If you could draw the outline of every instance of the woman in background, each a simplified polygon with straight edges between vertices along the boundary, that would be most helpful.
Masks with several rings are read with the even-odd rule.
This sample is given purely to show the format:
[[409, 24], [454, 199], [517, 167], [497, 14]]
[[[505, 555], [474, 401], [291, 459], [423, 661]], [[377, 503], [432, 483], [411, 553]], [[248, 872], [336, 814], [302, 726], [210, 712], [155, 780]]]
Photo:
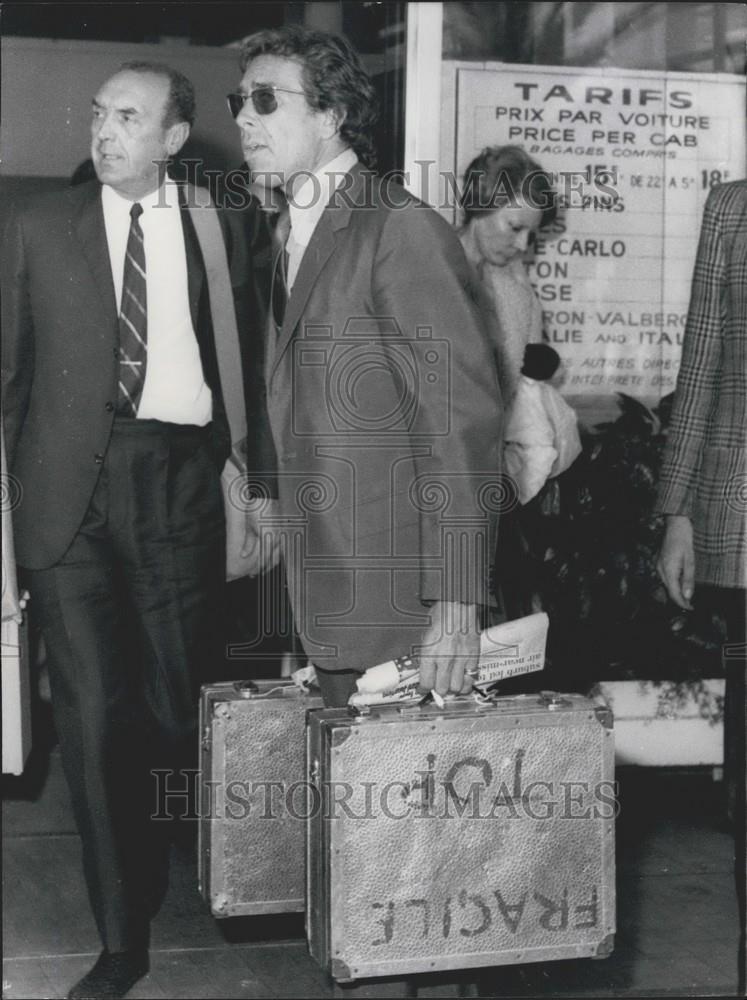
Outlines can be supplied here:
[[[506, 413], [505, 428], [511, 425], [512, 405], [520, 383], [527, 345], [542, 343], [542, 313], [540, 303], [530, 283], [525, 263], [525, 256], [537, 231], [554, 220], [557, 212], [555, 195], [549, 175], [519, 146], [486, 147], [466, 169], [461, 203], [465, 221], [459, 233], [465, 252], [477, 275], [481, 307], [495, 348], [500, 388]], [[493, 575], [493, 587], [502, 617], [512, 620], [541, 609], [537, 602], [533, 565], [530, 556], [531, 540], [524, 525], [525, 513], [521, 505], [521, 483], [517, 480], [513, 492], [514, 504], [501, 515]]]
[[550, 177], [520, 146], [486, 147], [466, 169], [462, 203], [464, 223], [459, 233], [466, 255], [477, 272], [483, 300], [482, 304], [496, 349], [500, 383], [504, 405], [508, 407], [518, 384], [527, 344], [540, 342], [542, 333], [542, 308], [530, 284], [524, 258], [536, 231], [552, 222], [557, 215], [556, 200]]

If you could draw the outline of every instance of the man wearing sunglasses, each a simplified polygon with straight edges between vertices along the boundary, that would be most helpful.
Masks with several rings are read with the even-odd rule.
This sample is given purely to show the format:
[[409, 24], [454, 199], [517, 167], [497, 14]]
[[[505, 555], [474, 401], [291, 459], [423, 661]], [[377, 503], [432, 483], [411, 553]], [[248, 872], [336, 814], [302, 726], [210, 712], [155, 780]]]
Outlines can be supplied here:
[[246, 39], [240, 60], [243, 78], [227, 103], [239, 129], [244, 158], [253, 175], [271, 187], [282, 187], [290, 206], [284, 251], [277, 252], [273, 278], [273, 314], [267, 335], [265, 374], [268, 416], [276, 453], [277, 502], [266, 504], [268, 531], [277, 515], [285, 530], [284, 561], [296, 625], [328, 705], [345, 705], [361, 671], [404, 654], [417, 656], [423, 689], [458, 693], [470, 689], [466, 672], [475, 662], [481, 611], [488, 602], [487, 555], [492, 551], [496, 514], [490, 495], [499, 467], [501, 408], [495, 364], [470, 290], [467, 263], [450, 225], [397, 184], [386, 182], [372, 173], [376, 93], [355, 52], [344, 38], [296, 27], [260, 32]]
[[[149, 925], [166, 891], [169, 821], [149, 819], [160, 807], [150, 768], [174, 768], [196, 746], [198, 685], [220, 639], [216, 626], [225, 576], [225, 526], [220, 474], [235, 435], [226, 414], [229, 392], [220, 353], [235, 340], [234, 294], [242, 307], [249, 268], [225, 220], [213, 217], [217, 249], [202, 242], [195, 190], [181, 191], [164, 176], [164, 166], [186, 142], [196, 109], [191, 81], [164, 65], [129, 62], [100, 86], [92, 100], [91, 155], [98, 179], [16, 205], [2, 257], [3, 405], [10, 469], [23, 495], [13, 514], [18, 563], [25, 568], [34, 610], [46, 640], [55, 724], [81, 839], [90, 900], [104, 949], [92, 970], [69, 993], [70, 998], [120, 997], [148, 970]], [[220, 292], [210, 285], [205, 260], [223, 274]], [[185, 787], [182, 775], [168, 775], [169, 787]], [[225, 253], [235, 268], [234, 292]]]

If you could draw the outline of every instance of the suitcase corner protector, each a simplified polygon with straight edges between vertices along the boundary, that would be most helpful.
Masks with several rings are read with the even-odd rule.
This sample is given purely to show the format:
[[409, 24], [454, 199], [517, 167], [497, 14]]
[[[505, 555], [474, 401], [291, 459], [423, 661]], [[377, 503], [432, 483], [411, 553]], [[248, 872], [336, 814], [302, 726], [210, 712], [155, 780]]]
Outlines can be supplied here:
[[600, 705], [593, 710], [599, 723], [606, 729], [610, 730], [614, 728], [614, 718], [612, 710], [608, 706]]
[[348, 728], [340, 728], [339, 729], [335, 729], [331, 732], [330, 741], [331, 748], [337, 748], [347, 741], [351, 735], [351, 730]]
[[231, 916], [228, 896], [224, 893], [219, 892], [211, 896], [209, 901], [212, 914], [217, 918], [223, 918]]
[[350, 967], [340, 959], [335, 958], [331, 960], [330, 971], [332, 978], [338, 982], [353, 982], [354, 978], [351, 973]]
[[600, 941], [595, 954], [592, 958], [601, 959], [609, 957], [612, 953], [614, 949], [615, 936], [614, 933], [610, 933]]

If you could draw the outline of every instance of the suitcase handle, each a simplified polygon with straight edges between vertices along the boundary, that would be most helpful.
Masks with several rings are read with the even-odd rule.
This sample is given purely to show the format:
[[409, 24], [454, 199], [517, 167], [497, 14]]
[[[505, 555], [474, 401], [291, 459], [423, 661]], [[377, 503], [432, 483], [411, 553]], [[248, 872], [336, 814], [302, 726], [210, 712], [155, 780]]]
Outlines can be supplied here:
[[307, 696], [313, 693], [299, 685], [286, 682], [282, 679], [278, 679], [278, 683], [274, 686], [260, 693], [260, 689], [258, 684], [251, 680], [246, 680], [236, 681], [231, 684], [238, 697], [243, 699], [258, 698], [267, 698], [279, 691], [282, 696], [295, 697], [300, 693]]
[[479, 697], [486, 705], [496, 705], [500, 702], [504, 704], [513, 701], [527, 703], [531, 701], [538, 704], [551, 711], [572, 706], [571, 698], [553, 691], [541, 691], [537, 696], [530, 694], [522, 694], [502, 696], [498, 687], [500, 682], [496, 682], [495, 687], [486, 689]]
[[471, 695], [449, 695], [444, 698], [444, 706], [436, 707], [433, 700], [426, 695], [423, 699], [355, 706], [351, 709], [356, 719], [375, 717], [389, 717], [416, 716], [424, 712], [435, 713], [435, 715], [446, 714], [452, 709], [462, 709], [466, 706], [471, 707], [478, 711], [487, 711], [493, 709], [493, 700], [476, 701]]
[[[572, 699], [556, 692], [544, 691], [537, 694], [521, 694], [501, 696], [497, 690], [489, 690], [481, 694], [479, 698], [474, 697], [474, 693], [467, 695], [447, 695], [443, 706], [437, 712], [448, 712], [450, 708], [461, 708], [471, 703], [476, 711], [488, 711], [510, 702], [527, 705], [538, 704], [550, 711], [573, 706]], [[355, 706], [352, 710], [356, 717], [369, 717], [373, 715], [388, 716], [402, 716], [417, 715], [425, 711], [433, 712], [435, 707], [432, 699], [426, 695], [423, 699], [379, 704]]]

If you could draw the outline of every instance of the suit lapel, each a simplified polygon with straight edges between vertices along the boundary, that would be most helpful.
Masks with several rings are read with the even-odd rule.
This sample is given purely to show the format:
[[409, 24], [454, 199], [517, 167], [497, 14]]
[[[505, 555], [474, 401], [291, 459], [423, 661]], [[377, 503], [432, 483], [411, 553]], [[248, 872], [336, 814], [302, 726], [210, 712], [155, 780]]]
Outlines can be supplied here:
[[349, 191], [336, 202], [334, 196], [322, 215], [306, 249], [286, 309], [283, 325], [279, 333], [271, 368], [270, 377], [277, 367], [293, 336], [311, 294], [325, 265], [337, 246], [337, 233], [348, 226], [351, 218], [351, 206], [358, 204], [364, 183], [364, 170], [359, 164], [351, 170], [354, 180]]
[[75, 223], [76, 234], [84, 257], [92, 273], [102, 306], [108, 321], [116, 325], [118, 312], [105, 228], [100, 185], [93, 184], [80, 205]]
[[199, 322], [200, 312], [199, 305], [205, 274], [198, 240], [190, 214], [185, 202], [186, 193], [184, 185], [179, 184], [179, 195], [180, 213], [184, 237], [188, 284], [189, 305], [193, 328], [199, 337]]
[[277, 342], [274, 362], [276, 366], [285, 349], [286, 350], [312, 291], [325, 264], [334, 250], [336, 243], [335, 235], [330, 222], [330, 211], [326, 208], [306, 249], [286, 308], [284, 320]]

